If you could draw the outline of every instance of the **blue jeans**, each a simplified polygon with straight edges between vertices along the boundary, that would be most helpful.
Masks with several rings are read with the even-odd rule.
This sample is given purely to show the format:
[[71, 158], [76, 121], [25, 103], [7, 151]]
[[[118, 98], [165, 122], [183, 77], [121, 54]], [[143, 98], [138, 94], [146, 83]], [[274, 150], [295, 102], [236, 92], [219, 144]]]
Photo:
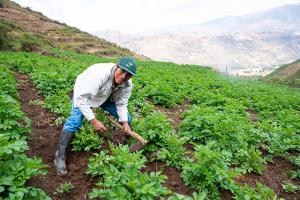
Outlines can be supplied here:
[[[81, 127], [83, 122], [84, 116], [78, 107], [74, 107], [73, 100], [72, 103], [72, 107], [71, 114], [67, 119], [63, 127], [63, 130], [65, 130], [69, 132], [74, 132], [78, 131], [80, 127]], [[110, 113], [110, 114], [118, 119], [119, 118], [117, 112], [116, 106], [114, 102], [107, 101], [100, 106], [100, 107], [106, 111]], [[130, 127], [131, 125], [132, 120], [130, 115], [128, 112], [128, 123]]]

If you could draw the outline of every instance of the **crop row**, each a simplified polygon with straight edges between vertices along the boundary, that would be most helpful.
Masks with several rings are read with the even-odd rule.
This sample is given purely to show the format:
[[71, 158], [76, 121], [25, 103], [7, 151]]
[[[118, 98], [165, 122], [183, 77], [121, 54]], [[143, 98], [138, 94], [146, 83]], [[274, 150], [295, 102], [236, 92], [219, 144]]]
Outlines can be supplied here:
[[[148, 61], [139, 61], [138, 75], [133, 79], [135, 87], [130, 102], [129, 108], [135, 119], [133, 123], [134, 130], [150, 141], [144, 150], [145, 155], [158, 152], [157, 158], [182, 171], [181, 175], [187, 185], [200, 191], [194, 194], [195, 200], [201, 197], [215, 199], [219, 198], [218, 189], [223, 188], [231, 191], [236, 199], [265, 199], [277, 196], [270, 190], [258, 182], [256, 190], [246, 185], [240, 185], [234, 182], [234, 177], [241, 173], [253, 172], [262, 173], [266, 160], [262, 155], [259, 149], [264, 148], [269, 154], [268, 160], [273, 156], [282, 155], [291, 150], [300, 150], [300, 138], [298, 133], [300, 128], [300, 91], [283, 87], [266, 85], [258, 82], [228, 79], [221, 76], [209, 69], [196, 66], [179, 65]], [[0, 60], [11, 68], [28, 73], [38, 89], [45, 95], [45, 102], [40, 102], [43, 106], [62, 116], [56, 120], [57, 124], [62, 123], [64, 119], [69, 113], [71, 105], [70, 95], [76, 76], [90, 65], [97, 62], [116, 61], [94, 57], [73, 54], [65, 55], [65, 59], [42, 56], [31, 53], [1, 53]], [[193, 106], [182, 115], [178, 133], [174, 130], [165, 114], [156, 111], [154, 104], [170, 107], [183, 103], [185, 101], [190, 102]], [[76, 150], [86, 149], [84, 150], [97, 149], [103, 142], [89, 125], [85, 124], [73, 143]], [[111, 193], [100, 190], [93, 191], [92, 196], [108, 197]], [[195, 151], [192, 155], [187, 154], [185, 147], [188, 144], [193, 144]], [[249, 111], [254, 112], [257, 118], [254, 124], [249, 118]], [[166, 190], [155, 190], [157, 185], [153, 184], [153, 197]], [[98, 174], [105, 181], [100, 183], [100, 188], [107, 187], [105, 180], [106, 175]], [[190, 198], [175, 194], [175, 196], [170, 196], [169, 199], [186, 199]], [[99, 162], [103, 162], [107, 159], [114, 159], [102, 153]], [[121, 152], [122, 146], [116, 147], [116, 152]], [[120, 187], [124, 189], [130, 187], [124, 183]], [[121, 174], [123, 169], [114, 166]], [[161, 184], [164, 178], [159, 178]], [[110, 167], [113, 163], [107, 163]], [[235, 165], [233, 169], [228, 168]]]
[[19, 199], [50, 199], [45, 193], [45, 192], [38, 188], [30, 187], [25, 186], [26, 181], [30, 179], [33, 176], [40, 174], [45, 174], [48, 172], [43, 168], [47, 167], [41, 163], [41, 159], [37, 158], [30, 158], [25, 155], [25, 151], [28, 150], [27, 139], [26, 134], [30, 132], [30, 121], [21, 110], [18, 93], [16, 87], [16, 82], [14, 78], [14, 74], [7, 68], [1, 65], [0, 70], [0, 117], [1, 115], [0, 124], [0, 199], [12, 199], [10, 200]]

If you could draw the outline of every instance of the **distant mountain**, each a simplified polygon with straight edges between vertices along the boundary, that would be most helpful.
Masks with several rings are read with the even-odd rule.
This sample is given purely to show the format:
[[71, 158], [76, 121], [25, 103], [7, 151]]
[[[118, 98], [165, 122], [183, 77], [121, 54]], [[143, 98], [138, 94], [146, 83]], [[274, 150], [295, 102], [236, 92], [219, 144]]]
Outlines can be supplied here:
[[128, 40], [134, 36], [131, 35], [122, 33], [122, 32], [115, 30], [104, 30], [102, 31], [97, 31], [92, 34], [96, 35], [102, 38], [104, 38], [109, 41], [113, 41], [117, 43], [118, 43]]
[[188, 32], [202, 33], [203, 29], [205, 31], [210, 30], [211, 33], [221, 33], [228, 32], [226, 33], [245, 32], [271, 32], [276, 31], [274, 32], [300, 31], [300, 4], [296, 4], [292, 5], [287, 5], [280, 7], [275, 8], [267, 11], [259, 12], [254, 13], [239, 17], [230, 16], [218, 19], [202, 24], [190, 27], [188, 26], [183, 29], [190, 31]]
[[7, 0], [1, 0], [0, 5], [0, 50], [13, 50], [36, 51], [42, 53], [47, 53], [47, 47], [54, 47], [66, 50], [71, 50], [80, 53], [88, 53], [95, 54], [99, 56], [110, 57], [119, 57], [123, 55], [132, 55], [136, 57], [142, 57], [127, 49], [116, 45], [116, 44], [82, 31], [74, 27], [67, 26], [66, 24], [50, 19], [39, 12], [34, 11], [29, 8], [24, 8], [14, 2]]
[[108, 32], [97, 35], [107, 39], [110, 34], [109, 40], [127, 48], [156, 60], [172, 61], [179, 63], [188, 63], [193, 64], [208, 65], [223, 71], [227, 68], [232, 73], [236, 73], [237, 70], [255, 67], [260, 67], [265, 72], [285, 63], [292, 62], [300, 58], [300, 4], [295, 4], [291, 5], [286, 5], [262, 12], [258, 12], [238, 17], [231, 16], [218, 19], [202, 24], [196, 24], [189, 26], [172, 27], [161, 30], [161, 34], [157, 31], [153, 32], [152, 35], [142, 36], [124, 35], [121, 33], [114, 35]]

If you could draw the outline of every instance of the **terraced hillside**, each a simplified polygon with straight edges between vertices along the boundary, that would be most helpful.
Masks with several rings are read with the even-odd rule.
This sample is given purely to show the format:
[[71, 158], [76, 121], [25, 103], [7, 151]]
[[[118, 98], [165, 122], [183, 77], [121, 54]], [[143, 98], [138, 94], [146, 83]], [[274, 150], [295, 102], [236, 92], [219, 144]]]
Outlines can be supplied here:
[[66, 24], [48, 18], [41, 13], [33, 11], [29, 8], [24, 8], [13, 2], [8, 0], [1, 0], [0, 3], [0, 50], [6, 50], [10, 49], [28, 51], [35, 51], [47, 54], [51, 54], [51, 50], [53, 47], [61, 49], [74, 51], [80, 53], [89, 53], [106, 57], [119, 57], [123, 55], [132, 55], [140, 58], [142, 57], [124, 48], [120, 47], [115, 44], [82, 31], [74, 27], [67, 26]]

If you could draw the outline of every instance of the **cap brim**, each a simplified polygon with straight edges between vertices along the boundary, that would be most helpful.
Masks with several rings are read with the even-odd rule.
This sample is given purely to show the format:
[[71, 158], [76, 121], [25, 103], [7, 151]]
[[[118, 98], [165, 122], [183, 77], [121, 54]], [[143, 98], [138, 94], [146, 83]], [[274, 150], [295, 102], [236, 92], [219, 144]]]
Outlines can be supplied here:
[[137, 73], [132, 72], [132, 71], [125, 68], [121, 65], [118, 64], [119, 67], [129, 73], [133, 76], [137, 75], [135, 74]]

